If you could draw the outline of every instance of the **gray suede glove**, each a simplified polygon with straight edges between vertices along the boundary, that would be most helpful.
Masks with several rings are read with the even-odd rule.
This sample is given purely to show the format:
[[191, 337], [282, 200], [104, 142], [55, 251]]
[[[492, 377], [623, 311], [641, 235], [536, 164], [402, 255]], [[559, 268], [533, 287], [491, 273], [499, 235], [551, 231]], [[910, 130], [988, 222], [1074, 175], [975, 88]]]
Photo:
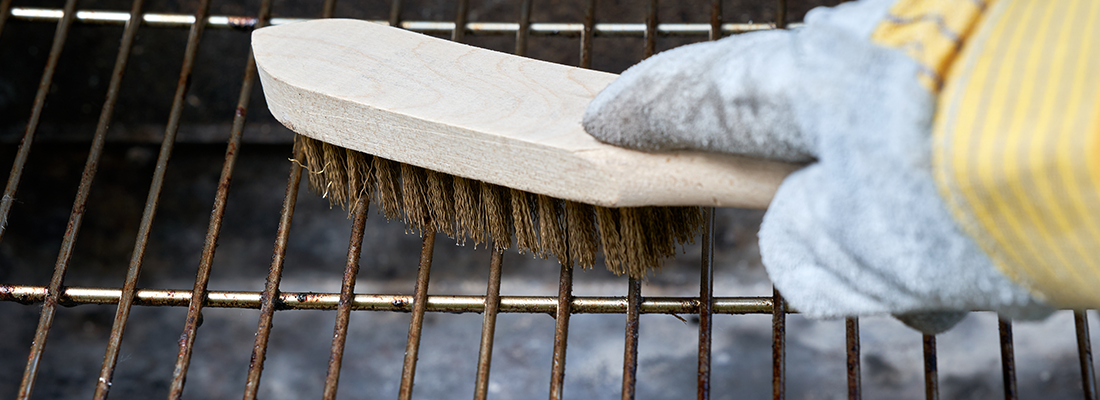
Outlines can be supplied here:
[[773, 282], [795, 309], [813, 318], [890, 314], [928, 334], [949, 329], [970, 310], [994, 310], [1009, 318], [1036, 319], [1053, 311], [999, 271], [974, 241], [959, 229], [938, 193], [931, 172], [930, 133], [936, 97], [914, 79], [920, 66], [901, 52], [870, 43], [870, 34], [895, 0], [866, 0], [812, 11], [799, 29], [750, 33], [665, 51], [626, 71], [591, 103], [584, 117], [584, 128], [597, 139], [611, 144], [648, 151], [691, 149], [797, 162], [813, 162], [786, 178], [768, 209], [759, 234], [762, 259]]

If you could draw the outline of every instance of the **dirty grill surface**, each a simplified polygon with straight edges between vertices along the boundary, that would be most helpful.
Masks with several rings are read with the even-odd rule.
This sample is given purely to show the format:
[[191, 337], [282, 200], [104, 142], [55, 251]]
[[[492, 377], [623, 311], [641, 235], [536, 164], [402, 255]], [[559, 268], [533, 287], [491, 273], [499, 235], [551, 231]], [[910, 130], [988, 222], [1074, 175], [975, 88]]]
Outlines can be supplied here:
[[299, 197], [303, 170], [289, 161], [291, 134], [266, 113], [248, 46], [248, 32], [258, 27], [315, 18], [361, 18], [506, 52], [614, 72], [667, 48], [755, 30], [781, 28], [821, 2], [700, 0], [692, 1], [343, 1], [61, 1], [27, 2], [0, 0], [0, 164], [12, 166], [0, 205], [0, 353], [0, 396], [52, 398], [160, 397], [223, 398], [378, 397], [419, 398], [485, 397], [686, 398], [783, 397], [802, 398], [862, 397], [925, 398], [1040, 394], [1049, 397], [1096, 399], [1088, 319], [1084, 311], [1064, 312], [1037, 326], [1019, 325], [1015, 342], [1012, 324], [979, 312], [942, 338], [940, 355], [936, 336], [921, 336], [886, 318], [812, 322], [792, 313], [767, 282], [754, 247], [759, 211], [707, 209], [705, 233], [662, 273], [645, 282], [562, 266], [525, 255], [459, 247], [429, 231], [418, 238], [382, 221], [368, 204], [354, 205], [351, 216], [306, 193]]

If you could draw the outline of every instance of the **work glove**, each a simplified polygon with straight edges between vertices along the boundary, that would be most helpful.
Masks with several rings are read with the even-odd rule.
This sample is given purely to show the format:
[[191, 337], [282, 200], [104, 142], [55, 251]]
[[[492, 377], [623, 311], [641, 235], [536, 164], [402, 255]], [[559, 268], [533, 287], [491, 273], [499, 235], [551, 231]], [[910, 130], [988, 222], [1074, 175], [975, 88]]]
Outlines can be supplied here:
[[[758, 237], [762, 260], [773, 283], [794, 309], [810, 317], [823, 318], [892, 314], [917, 329], [932, 335], [950, 328], [972, 310], [991, 310], [1011, 319], [1040, 319], [1059, 307], [1100, 307], [1100, 269], [1092, 266], [1100, 252], [1100, 224], [1091, 210], [1100, 210], [1100, 200], [1089, 170], [1089, 134], [1100, 139], [1100, 50], [1100, 2], [1005, 0], [995, 1], [866, 0], [812, 10], [799, 28], [748, 33], [664, 51], [627, 70], [592, 101], [583, 119], [585, 130], [603, 142], [644, 151], [700, 150], [807, 164], [783, 180], [764, 217]], [[1062, 158], [1064, 150], [1078, 152]], [[1054, 120], [1073, 120], [1059, 126]]]

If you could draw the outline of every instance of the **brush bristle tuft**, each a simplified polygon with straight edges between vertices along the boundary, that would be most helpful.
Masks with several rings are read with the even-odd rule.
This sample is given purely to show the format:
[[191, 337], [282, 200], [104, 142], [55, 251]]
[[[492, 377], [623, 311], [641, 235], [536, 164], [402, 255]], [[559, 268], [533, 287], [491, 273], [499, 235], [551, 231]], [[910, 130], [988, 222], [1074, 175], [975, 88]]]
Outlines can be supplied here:
[[458, 243], [464, 243], [467, 238], [473, 241], [475, 246], [485, 242], [484, 216], [478, 182], [459, 177], [453, 178], [455, 212], [457, 229], [460, 238]]
[[[374, 187], [371, 183], [373, 180], [370, 156], [363, 153], [347, 149], [345, 153], [345, 157], [347, 164], [347, 174], [348, 180], [347, 184], [348, 192], [348, 204], [357, 204], [361, 199], [364, 200], [364, 206], [368, 205], [373, 195]], [[348, 207], [349, 217], [354, 214], [353, 207]]]
[[516, 247], [522, 253], [529, 251], [536, 255], [540, 254], [537, 239], [537, 232], [534, 225], [537, 218], [533, 218], [534, 212], [531, 206], [526, 192], [521, 191], [514, 189], [508, 189], [510, 193], [512, 213], [512, 217], [514, 224], [514, 230], [516, 238]]
[[509, 192], [500, 186], [480, 181], [482, 206], [486, 216], [486, 220], [489, 234], [492, 239], [494, 249], [499, 250], [504, 250], [511, 247], [511, 238], [513, 234], [513, 224], [510, 203]]
[[626, 272], [623, 264], [627, 262], [625, 252], [621, 242], [619, 224], [619, 212], [617, 209], [595, 206], [595, 213], [601, 245], [604, 250], [606, 268], [617, 275], [621, 275]]
[[430, 220], [427, 197], [427, 189], [425, 179], [425, 170], [405, 163], [400, 163], [401, 177], [401, 188], [402, 198], [405, 214], [405, 224], [415, 230], [421, 232], [430, 225]]
[[402, 207], [401, 203], [400, 184], [397, 163], [380, 157], [373, 157], [372, 164], [375, 175], [376, 192], [384, 215], [391, 220], [400, 216]]
[[323, 173], [325, 182], [324, 195], [329, 201], [330, 206], [337, 206], [344, 207], [348, 202], [348, 179], [347, 166], [344, 150], [328, 143], [323, 143], [322, 151], [323, 153]]
[[451, 237], [455, 237], [455, 228], [454, 193], [450, 175], [440, 173], [430, 170], [425, 170], [428, 198], [428, 207], [432, 226], [436, 231], [444, 233]]
[[543, 195], [537, 195], [539, 222], [540, 247], [544, 258], [551, 255], [558, 259], [562, 264], [571, 265], [572, 262], [569, 256], [567, 249], [565, 232], [562, 225], [561, 218], [564, 213], [562, 201]]
[[582, 268], [590, 268], [594, 266], [598, 245], [596, 238], [596, 224], [593, 206], [566, 200], [564, 205], [567, 240], [567, 246], [570, 252], [570, 257]]

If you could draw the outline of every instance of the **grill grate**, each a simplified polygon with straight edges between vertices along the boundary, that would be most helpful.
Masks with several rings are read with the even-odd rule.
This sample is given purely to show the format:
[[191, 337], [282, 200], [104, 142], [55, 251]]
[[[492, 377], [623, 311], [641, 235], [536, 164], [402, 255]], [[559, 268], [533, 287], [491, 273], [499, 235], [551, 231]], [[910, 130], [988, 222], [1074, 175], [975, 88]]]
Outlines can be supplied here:
[[[715, 210], [707, 210], [705, 233], [702, 238], [699, 295], [695, 297], [642, 297], [640, 281], [629, 279], [625, 297], [573, 296], [573, 268], [561, 267], [557, 296], [501, 296], [503, 253], [492, 252], [485, 296], [428, 295], [434, 248], [434, 232], [424, 232], [414, 295], [355, 294], [367, 216], [367, 204], [355, 205], [345, 268], [339, 293], [283, 292], [280, 287], [302, 172], [296, 164], [290, 167], [270, 268], [263, 291], [229, 291], [207, 290], [257, 71], [250, 55], [245, 68], [193, 290], [138, 289], [138, 280], [165, 178], [165, 172], [178, 133], [197, 56], [206, 28], [248, 29], [297, 21], [302, 18], [271, 18], [271, 0], [263, 0], [255, 16], [210, 15], [210, 0], [201, 0], [194, 15], [143, 13], [143, 0], [134, 0], [131, 12], [77, 10], [77, 0], [67, 0], [63, 9], [14, 7], [11, 0], [0, 0], [0, 36], [8, 19], [31, 23], [57, 23], [53, 42], [0, 206], [0, 220], [8, 221], [66, 39], [73, 24], [125, 25], [114, 68], [49, 286], [0, 285], [0, 300], [43, 307], [16, 398], [30, 398], [58, 305], [118, 304], [93, 397], [106, 399], [120, 353], [132, 306], [188, 307], [173, 375], [168, 390], [170, 399], [182, 396], [204, 307], [259, 309], [259, 320], [243, 398], [257, 398], [276, 310], [336, 310], [336, 321], [322, 397], [335, 399], [352, 311], [396, 311], [412, 313], [398, 393], [401, 399], [411, 398], [426, 312], [482, 312], [483, 320], [475, 380], [475, 398], [487, 398], [498, 313], [538, 313], [555, 315], [549, 397], [562, 398], [570, 317], [579, 314], [622, 314], [626, 316], [621, 397], [634, 398], [638, 383], [640, 314], [693, 314], [698, 316], [697, 397], [710, 398], [714, 314], [772, 314], [772, 398], [784, 398], [786, 383], [786, 317], [789, 312], [780, 296], [714, 297]], [[125, 280], [121, 288], [66, 287], [64, 281], [119, 95], [122, 78], [140, 29], [189, 28], [179, 78]], [[695, 41], [755, 30], [784, 27], [788, 9], [786, 0], [775, 1], [777, 23], [723, 23], [723, 1], [715, 0], [701, 6], [710, 23], [658, 23], [658, 0], [637, 1], [646, 12], [645, 23], [596, 23], [596, 0], [584, 0], [583, 22], [532, 22], [532, 0], [521, 0], [517, 22], [470, 22], [470, 0], [459, 0], [454, 21], [403, 21], [402, 0], [392, 0], [387, 21], [376, 21], [463, 42], [469, 36], [515, 36], [515, 54], [528, 54], [531, 36], [580, 37], [579, 66], [592, 67], [594, 37], [643, 38], [645, 58], [657, 52], [657, 37], [682, 37]], [[1076, 334], [1084, 398], [1096, 399], [1096, 393], [1086, 312], [1074, 311]], [[859, 319], [845, 320], [848, 398], [861, 398]], [[999, 326], [1005, 398], [1017, 397], [1012, 325], [1001, 320]], [[923, 337], [925, 398], [938, 398], [936, 336]], [[334, 16], [335, 0], [325, 1], [321, 18]], [[7, 224], [0, 224], [1, 239]]]

